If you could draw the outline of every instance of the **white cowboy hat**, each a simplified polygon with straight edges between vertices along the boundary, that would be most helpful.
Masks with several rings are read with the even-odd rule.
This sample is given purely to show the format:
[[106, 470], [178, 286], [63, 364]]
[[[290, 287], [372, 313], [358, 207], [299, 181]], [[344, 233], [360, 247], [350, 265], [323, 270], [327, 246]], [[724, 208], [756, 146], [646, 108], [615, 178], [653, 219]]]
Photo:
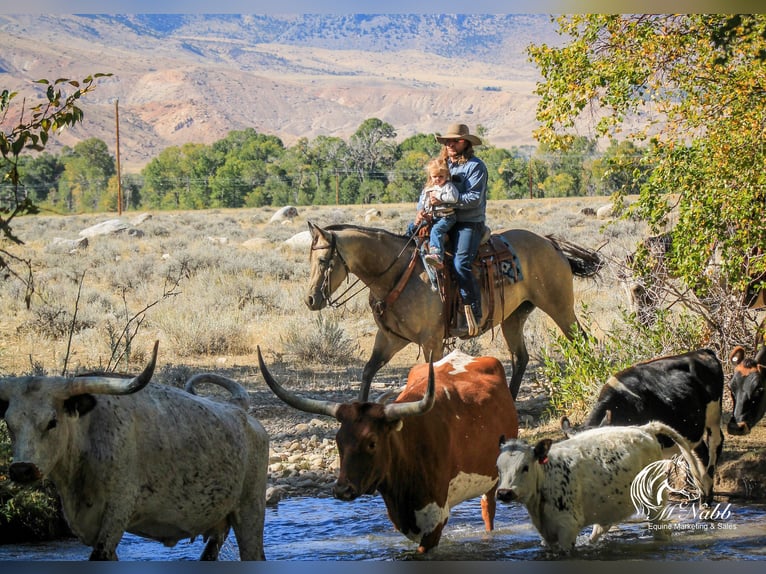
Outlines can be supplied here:
[[453, 124], [448, 127], [446, 134], [439, 136], [437, 134], [436, 139], [439, 143], [443, 144], [450, 140], [457, 140], [462, 139], [466, 140], [475, 146], [482, 145], [482, 142], [480, 138], [469, 133], [469, 129], [467, 125], [463, 124]]

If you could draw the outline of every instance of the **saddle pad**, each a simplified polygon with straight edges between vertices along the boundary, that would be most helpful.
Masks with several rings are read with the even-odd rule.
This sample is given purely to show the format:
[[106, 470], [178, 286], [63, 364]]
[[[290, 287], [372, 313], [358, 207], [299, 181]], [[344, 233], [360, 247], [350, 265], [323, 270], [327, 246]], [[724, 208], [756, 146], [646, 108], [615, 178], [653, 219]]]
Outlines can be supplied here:
[[520, 263], [517, 254], [508, 240], [501, 235], [492, 235], [489, 241], [481, 245], [474, 265], [488, 266], [494, 264], [496, 269], [500, 275], [509, 282], [514, 283], [523, 280], [523, 275]]

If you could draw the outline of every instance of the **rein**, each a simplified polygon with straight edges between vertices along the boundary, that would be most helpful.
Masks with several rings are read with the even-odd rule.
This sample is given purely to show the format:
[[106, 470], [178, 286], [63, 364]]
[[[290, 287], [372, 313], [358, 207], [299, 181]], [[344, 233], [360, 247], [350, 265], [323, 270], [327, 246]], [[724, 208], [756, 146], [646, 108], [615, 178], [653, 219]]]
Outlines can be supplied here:
[[[358, 278], [334, 299], [330, 290], [330, 277], [333, 267], [333, 262], [336, 255], [343, 265], [348, 279], [351, 272], [345, 260], [337, 247], [337, 235], [332, 231], [330, 246], [320, 247], [311, 246], [312, 251], [324, 249], [330, 249], [329, 262], [325, 270], [321, 289], [325, 296], [328, 306], [335, 308], [342, 306], [366, 288], [372, 285], [392, 268], [402, 256], [409, 243], [415, 237], [410, 237], [398, 254], [384, 270], [377, 275], [374, 279], [343, 299], [362, 279]], [[393, 288], [382, 303], [386, 305], [392, 304], [402, 292], [412, 273], [417, 256], [417, 250], [414, 250], [408, 266]]]

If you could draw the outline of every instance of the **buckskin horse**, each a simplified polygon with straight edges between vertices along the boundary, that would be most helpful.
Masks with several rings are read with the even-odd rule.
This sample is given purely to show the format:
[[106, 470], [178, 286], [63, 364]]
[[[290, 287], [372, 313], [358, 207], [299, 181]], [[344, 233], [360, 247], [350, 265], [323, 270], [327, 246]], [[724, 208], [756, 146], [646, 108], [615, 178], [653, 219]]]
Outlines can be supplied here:
[[[358, 400], [367, 401], [373, 376], [410, 342], [419, 345], [425, 357], [439, 360], [443, 355], [445, 341], [449, 338], [448, 311], [438, 290], [434, 289], [414, 242], [407, 237], [384, 230], [345, 224], [335, 224], [322, 228], [308, 221], [312, 239], [310, 254], [310, 283], [305, 302], [312, 311], [341, 304], [331, 296], [352, 273], [369, 289], [369, 303], [378, 327], [371, 356], [364, 367]], [[544, 237], [524, 229], [511, 229], [494, 236], [512, 249], [519, 276], [515, 281], [503, 279], [493, 282], [500, 286], [492, 290], [482, 288], [482, 307], [484, 311], [479, 334], [499, 325], [511, 356], [513, 370], [509, 386], [512, 396], [516, 398], [529, 358], [523, 335], [523, 327], [531, 312], [538, 307], [548, 315], [569, 339], [582, 329], [574, 312], [573, 278], [596, 276], [604, 263], [596, 252], [550, 237]]]

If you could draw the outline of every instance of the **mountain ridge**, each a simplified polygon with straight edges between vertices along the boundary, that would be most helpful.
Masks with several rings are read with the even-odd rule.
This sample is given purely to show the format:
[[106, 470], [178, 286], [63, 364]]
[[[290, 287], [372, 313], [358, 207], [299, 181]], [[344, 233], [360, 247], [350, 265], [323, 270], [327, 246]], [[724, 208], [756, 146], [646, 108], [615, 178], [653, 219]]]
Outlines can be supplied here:
[[36, 88], [34, 79], [66, 77], [76, 79], [99, 72], [114, 74], [99, 81], [97, 89], [83, 99], [84, 123], [53, 138], [50, 150], [96, 136], [115, 149], [115, 102], [119, 101], [120, 153], [124, 170], [137, 171], [165, 147], [190, 143], [211, 144], [233, 130], [251, 128], [280, 137], [286, 145], [323, 135], [348, 138], [364, 120], [374, 116], [393, 125], [400, 140], [416, 133], [437, 133], [456, 121], [483, 126], [489, 142], [506, 147], [533, 144], [536, 70], [526, 57], [529, 42], [557, 42], [555, 26], [546, 15], [454, 15], [444, 14], [272, 15], [151, 14], [143, 15], [0, 15], [0, 26], [6, 47], [0, 57], [0, 86], [27, 96]]

